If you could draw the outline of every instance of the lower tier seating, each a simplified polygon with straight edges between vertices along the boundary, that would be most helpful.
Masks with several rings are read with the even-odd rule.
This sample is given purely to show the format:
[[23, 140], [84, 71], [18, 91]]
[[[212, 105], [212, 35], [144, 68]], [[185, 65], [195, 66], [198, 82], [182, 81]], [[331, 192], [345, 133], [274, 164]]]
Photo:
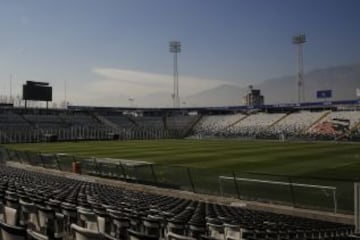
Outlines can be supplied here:
[[234, 239], [257, 240], [268, 239], [272, 240], [319, 239], [326, 239], [343, 240], [350, 239], [349, 235], [353, 234], [353, 226], [260, 211], [251, 210], [243, 207], [236, 207], [172, 197], [158, 194], [126, 190], [122, 188], [88, 181], [82, 181], [74, 179], [7, 167], [0, 167], [0, 226], [1, 232], [0, 239], [7, 240], [38, 239], [71, 239], [84, 240], [107, 239], [129, 239], [134, 240], [177, 239], [181, 240], [202, 239]]

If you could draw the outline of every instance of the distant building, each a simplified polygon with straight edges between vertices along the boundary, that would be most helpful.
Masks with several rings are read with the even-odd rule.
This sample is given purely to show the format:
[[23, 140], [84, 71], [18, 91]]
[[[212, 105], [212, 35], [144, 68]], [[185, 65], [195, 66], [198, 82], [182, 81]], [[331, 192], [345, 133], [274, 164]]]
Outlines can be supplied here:
[[253, 86], [250, 85], [248, 94], [244, 97], [244, 104], [250, 106], [259, 105], [263, 105], [264, 103], [264, 97], [265, 96], [261, 95], [261, 91], [258, 89], [253, 89]]

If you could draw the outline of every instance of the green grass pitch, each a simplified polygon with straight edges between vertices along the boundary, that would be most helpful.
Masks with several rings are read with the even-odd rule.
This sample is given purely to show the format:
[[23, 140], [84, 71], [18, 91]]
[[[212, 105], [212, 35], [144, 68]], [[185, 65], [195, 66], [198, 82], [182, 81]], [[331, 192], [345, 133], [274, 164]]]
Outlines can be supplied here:
[[5, 147], [20, 150], [24, 150], [48, 153], [67, 153], [82, 157], [106, 157], [124, 159], [143, 160], [161, 164], [176, 165], [205, 169], [214, 172], [230, 171], [243, 172], [255, 172], [296, 176], [310, 176], [352, 179], [360, 177], [360, 144], [354, 143], [314, 142], [288, 142], [266, 141], [214, 140], [148, 140], [146, 141], [100, 141], [78, 142], [19, 144], [9, 144]]

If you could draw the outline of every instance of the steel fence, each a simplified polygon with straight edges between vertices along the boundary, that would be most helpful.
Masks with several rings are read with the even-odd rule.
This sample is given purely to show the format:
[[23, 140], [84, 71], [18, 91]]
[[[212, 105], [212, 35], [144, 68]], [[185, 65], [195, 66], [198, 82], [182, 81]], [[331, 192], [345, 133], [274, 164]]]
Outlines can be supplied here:
[[[1, 162], [8, 161], [13, 161], [56, 170], [71, 172], [74, 160], [80, 164], [82, 174], [97, 176], [125, 181], [183, 190], [213, 195], [237, 198], [242, 200], [257, 201], [269, 203], [282, 204], [295, 207], [330, 211], [334, 211], [334, 203], [336, 203], [335, 207], [338, 212], [347, 213], [352, 213], [354, 210], [354, 188], [352, 179], [336, 179], [313, 177], [293, 176], [275, 175], [260, 173], [248, 173], [237, 171], [205, 169], [157, 164], [131, 165], [125, 164], [120, 161], [106, 162], [102, 162], [95, 158], [83, 158], [77, 157], [67, 154], [49, 154], [24, 151], [18, 151], [4, 148], [0, 148], [0, 158]], [[303, 187], [308, 185], [327, 186], [329, 188], [323, 187]], [[277, 184], [268, 184], [270, 181]]]

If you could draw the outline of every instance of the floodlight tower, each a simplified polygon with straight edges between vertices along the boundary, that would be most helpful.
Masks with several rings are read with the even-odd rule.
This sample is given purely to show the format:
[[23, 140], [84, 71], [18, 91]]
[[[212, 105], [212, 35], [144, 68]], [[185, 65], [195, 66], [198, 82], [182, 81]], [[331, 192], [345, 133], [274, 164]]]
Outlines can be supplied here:
[[177, 54], [181, 52], [181, 43], [178, 41], [170, 41], [169, 44], [169, 49], [171, 53], [174, 53], [174, 77], [173, 96], [172, 94], [173, 100], [173, 104], [174, 108], [179, 108], [180, 106], [179, 88], [178, 69], [178, 63]]
[[306, 38], [304, 33], [300, 33], [300, 34], [293, 36], [292, 41], [293, 44], [297, 45], [298, 49], [297, 56], [297, 75], [298, 95], [298, 101], [299, 103], [303, 101], [305, 101], [305, 92], [303, 74], [304, 70], [303, 63], [303, 46], [306, 41]]

